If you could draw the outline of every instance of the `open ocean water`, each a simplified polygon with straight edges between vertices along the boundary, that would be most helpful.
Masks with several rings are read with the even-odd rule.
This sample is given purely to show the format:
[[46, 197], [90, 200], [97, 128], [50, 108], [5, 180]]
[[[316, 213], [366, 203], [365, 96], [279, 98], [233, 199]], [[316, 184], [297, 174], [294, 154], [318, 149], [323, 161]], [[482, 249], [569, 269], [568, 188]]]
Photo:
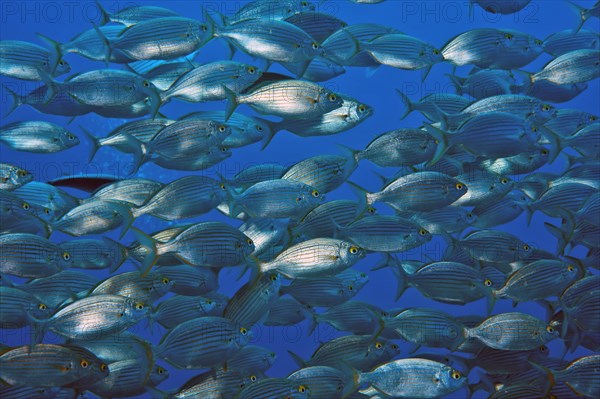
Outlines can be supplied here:
[[[455, 89], [447, 75], [467, 76], [473, 65], [455, 67], [448, 62], [434, 64], [425, 80], [421, 81], [422, 71], [404, 70], [384, 65], [374, 70], [361, 67], [346, 67], [346, 72], [319, 84], [336, 93], [343, 93], [373, 108], [373, 115], [355, 127], [335, 135], [303, 137], [284, 131], [278, 132], [263, 151], [260, 142], [232, 149], [232, 156], [203, 171], [170, 170], [148, 162], [133, 174], [132, 156], [108, 147], [101, 147], [92, 162], [88, 162], [90, 144], [81, 127], [98, 137], [104, 137], [115, 128], [133, 119], [107, 118], [92, 113], [77, 117], [43, 114], [24, 104], [2, 119], [1, 126], [17, 121], [48, 121], [65, 127], [79, 137], [80, 144], [67, 150], [49, 154], [39, 154], [14, 150], [0, 143], [0, 161], [18, 166], [32, 173], [34, 181], [47, 182], [68, 176], [109, 177], [117, 179], [141, 177], [167, 183], [189, 174], [230, 178], [250, 167], [263, 163], [277, 163], [287, 167], [307, 158], [327, 154], [345, 154], [337, 144], [362, 150], [379, 134], [401, 128], [417, 128], [429, 120], [416, 110], [403, 119], [404, 105], [396, 91], [401, 91], [413, 101], [435, 93], [455, 93]], [[378, 4], [357, 4], [350, 1], [314, 1], [317, 12], [338, 18], [350, 26], [363, 23], [375, 23], [394, 28], [442, 49], [449, 40], [466, 31], [479, 28], [510, 29], [526, 33], [541, 40], [556, 32], [578, 27], [578, 15], [566, 1], [548, 1], [534, 0], [515, 13], [504, 15], [489, 12], [466, 0], [452, 1], [413, 1], [387, 0]], [[96, 3], [81, 1], [6, 1], [0, 3], [0, 39], [25, 41], [45, 45], [35, 33], [40, 33], [62, 44], [101, 21]], [[417, 288], [409, 287], [396, 302], [397, 279], [390, 268], [371, 271], [381, 258], [379, 253], [370, 253], [352, 267], [369, 275], [369, 281], [353, 299], [370, 303], [387, 310], [420, 307], [436, 309], [455, 317], [467, 315], [487, 316], [486, 298], [464, 305], [445, 304], [423, 296]], [[252, 329], [252, 344], [269, 348], [277, 354], [276, 363], [265, 373], [270, 377], [285, 377], [299, 368], [287, 352], [292, 351], [307, 360], [321, 344], [351, 333], [338, 331], [326, 323], [320, 323], [313, 334], [309, 334], [309, 324], [306, 320], [299, 324], [286, 327], [265, 326], [258, 322]], [[232, 16], [247, 3], [243, 1], [103, 1], [102, 6], [111, 13], [135, 5], [165, 7], [187, 18], [204, 20], [204, 11]], [[491, 228], [513, 234], [532, 247], [556, 254], [557, 239], [545, 228], [544, 222], [562, 223], [557, 219], [536, 211], [529, 226], [525, 211], [516, 220]], [[136, 219], [133, 226], [150, 234], [170, 226], [208, 221], [220, 221], [236, 226], [243, 223], [214, 210], [200, 216], [176, 221], [165, 221], [146, 214]], [[392, 177], [400, 167], [380, 167], [368, 161], [361, 161], [348, 180], [374, 193], [383, 187], [379, 175]], [[600, 115], [600, 80], [587, 81], [587, 89], [571, 100], [553, 104], [558, 109], [576, 109], [595, 115]], [[399, 259], [428, 262], [443, 258], [447, 245], [440, 235], [434, 234], [432, 240], [420, 246], [397, 254]], [[173, 99], [159, 109], [161, 114], [172, 119], [197, 111], [226, 109], [226, 100], [196, 103]], [[2, 76], [1, 109], [4, 116], [13, 101], [6, 88], [24, 96], [42, 83]], [[156, 387], [163, 391], [175, 391], [192, 377], [207, 370], [203, 369], [179, 369], [159, 358], [157, 363], [169, 370], [169, 378]], [[219, 292], [231, 298], [249, 278], [249, 272], [239, 279], [242, 267], [226, 267], [219, 271]], [[498, 300], [492, 314], [517, 311], [548, 321], [549, 316], [539, 303], [532, 301], [521, 302], [515, 309], [511, 300]], [[215, 38], [200, 48], [194, 60], [199, 64], [228, 59], [229, 53], [224, 39]], [[65, 58], [71, 66], [70, 72], [56, 78], [59, 82], [71, 75], [107, 67], [104, 63], [68, 53]], [[151, 329], [145, 319], [128, 330], [157, 346], [167, 330], [155, 322]], [[0, 343], [9, 346], [27, 345], [31, 340], [31, 328], [0, 330]], [[414, 346], [398, 338], [401, 353], [396, 358], [418, 357], [418, 353], [449, 353], [449, 349], [424, 347], [410, 354]], [[347, 183], [326, 194], [326, 201], [358, 198]], [[543, 53], [519, 70], [530, 72], [539, 72], [554, 56]], [[136, 239], [131, 230], [120, 238], [120, 228], [88, 238], [108, 237], [128, 245]], [[555, 162], [543, 166], [536, 172], [563, 173], [568, 165], [564, 155], [559, 155]], [[566, 348], [561, 338], [547, 343], [551, 357], [560, 358]], [[265, 63], [237, 50], [233, 59], [263, 68]], [[570, 360], [598, 353], [580, 346], [564, 358]], [[259, 114], [249, 106], [242, 104], [235, 111], [246, 115], [261, 116], [274, 121], [277, 117]], [[584, 258], [590, 248], [578, 245], [565, 254], [575, 258]], [[77, 238], [57, 230], [49, 238], [58, 243]], [[582, 28], [598, 33], [600, 27], [599, 18], [591, 18]], [[137, 270], [137, 263], [127, 260], [114, 274]], [[86, 271], [101, 281], [112, 275], [107, 269]], [[269, 71], [296, 77], [274, 61]], [[392, 215], [394, 210], [383, 203], [376, 203], [379, 214]], [[64, 339], [52, 333], [47, 333], [44, 343], [62, 343]], [[469, 372], [469, 383], [476, 383], [483, 372], [479, 369]], [[443, 398], [463, 398], [468, 394], [465, 387]], [[81, 198], [88, 196], [84, 191], [69, 187], [64, 191]], [[491, 394], [480, 389], [472, 398], [486, 398]], [[23, 284], [28, 280], [7, 275], [14, 284]], [[591, 8], [595, 3], [591, 1], [576, 1], [581, 7]], [[510, 175], [516, 184], [528, 175]], [[594, 268], [586, 268], [589, 274], [598, 274], [597, 261]], [[153, 396], [147, 391], [135, 398], [148, 398]], [[121, 69], [124, 65], [112, 63], [111, 68]], [[476, 229], [468, 227], [460, 237]], [[512, 71], [523, 82], [519, 71]], [[97, 397], [88, 391], [87, 397]], [[169, 293], [158, 302], [173, 295]]]

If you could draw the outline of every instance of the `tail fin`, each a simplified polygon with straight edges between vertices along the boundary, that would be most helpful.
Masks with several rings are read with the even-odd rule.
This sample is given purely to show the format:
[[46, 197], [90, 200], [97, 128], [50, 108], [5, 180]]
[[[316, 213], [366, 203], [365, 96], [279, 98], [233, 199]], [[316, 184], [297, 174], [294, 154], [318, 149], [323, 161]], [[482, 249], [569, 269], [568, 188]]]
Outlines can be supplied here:
[[156, 245], [156, 240], [140, 230], [134, 227], [131, 228], [138, 241], [143, 247], [147, 248], [149, 252], [144, 259], [142, 265], [143, 271], [141, 274], [142, 277], [148, 274], [156, 262], [158, 258], [157, 250]]
[[103, 43], [105, 47], [105, 57], [104, 55], [106, 67], [107, 66], [108, 67], [110, 62], [112, 51], [112, 45], [110, 41], [99, 28], [95, 23], [93, 26], [97, 33], [100, 39]]
[[93, 135], [87, 129], [80, 125], [79, 126], [80, 130], [84, 133], [89, 140], [91, 145], [90, 148], [88, 158], [88, 164], [92, 161], [96, 154], [99, 149], [101, 148], [102, 144], [100, 143], [100, 139], [99, 139]]
[[283, 130], [283, 126], [284, 121], [280, 122], [274, 122], [260, 118], [256, 118], [268, 126], [268, 128], [263, 137], [262, 142], [261, 150], [264, 150], [270, 143], [277, 132]]
[[307, 364], [300, 356], [289, 350], [286, 352], [288, 352], [292, 359], [300, 368], [304, 368], [307, 367]]
[[578, 14], [579, 18], [577, 25], [573, 30], [573, 34], [575, 34], [579, 32], [585, 22], [589, 17], [588, 14], [588, 10], [581, 6], [577, 4], [570, 1], [565, 2]]
[[550, 143], [550, 150], [549, 154], [548, 163], [549, 164], [553, 163], [554, 161], [564, 148], [565, 144], [563, 141], [563, 138], [558, 135], [551, 130], [543, 126], [541, 129], [542, 134]]
[[236, 93], [230, 90], [230, 89], [223, 85], [222, 87], [225, 92], [228, 101], [225, 113], [225, 121], [227, 121], [233, 113], [239, 104], [238, 102], [237, 95]]
[[409, 114], [415, 110], [414, 105], [414, 103], [401, 91], [397, 89], [396, 90], [396, 91], [400, 98], [404, 107], [404, 112], [401, 114], [400, 119], [401, 120], [405, 119]]
[[440, 160], [450, 147], [451, 145], [450, 141], [451, 135], [445, 131], [438, 128], [428, 123], [424, 123], [426, 131], [433, 137], [437, 140], [437, 144], [436, 151], [432, 159], [425, 164], [428, 166], [432, 166]]
[[119, 238], [123, 238], [123, 237], [129, 229], [131, 226], [134, 220], [131, 210], [128, 205], [119, 205], [119, 212], [123, 220], [121, 224], [121, 233], [119, 237]]
[[60, 60], [64, 57], [63, 56], [62, 44], [40, 33], [36, 33], [37, 36], [45, 42], [51, 47], [53, 51], [53, 55], [51, 67], [50, 71], [53, 76]]
[[557, 255], [563, 254], [568, 243], [568, 239], [565, 233], [559, 228], [551, 223], [545, 222], [544, 225], [549, 232], [557, 239]]
[[370, 193], [366, 190], [357, 184], [350, 181], [347, 181], [354, 193], [358, 199], [358, 204], [356, 212], [355, 219], [357, 219], [366, 211], [368, 206], [373, 202], [370, 198]]
[[549, 393], [555, 385], [556, 384], [556, 380], [554, 372], [550, 369], [544, 366], [538, 364], [531, 361], [528, 361], [529, 364], [536, 369], [542, 373], [547, 375], [548, 379], [548, 386], [543, 389], [545, 389], [544, 393], [542, 397], [545, 398], [547, 397]]
[[362, 151], [360, 150], [356, 150], [344, 145], [340, 144], [336, 144], [337, 147], [341, 149], [345, 156], [347, 156], [355, 160], [355, 162], [359, 162], [361, 159], [361, 155]]
[[111, 18], [111, 16], [104, 8], [98, 0], [95, 1], [96, 5], [101, 15], [100, 26], [106, 25], [106, 24], [110, 22]]
[[454, 87], [457, 95], [463, 95], [463, 87], [465, 80], [465, 78], [463, 78], [456, 76], [452, 74], [446, 74], [446, 75], [450, 80]]
[[3, 115], [3, 117], [7, 117], [8, 116], [18, 107], [24, 103], [23, 97], [20, 96], [12, 90], [3, 84], [2, 83], [2, 88], [11, 96], [12, 100], [11, 106], [7, 108], [7, 112]]

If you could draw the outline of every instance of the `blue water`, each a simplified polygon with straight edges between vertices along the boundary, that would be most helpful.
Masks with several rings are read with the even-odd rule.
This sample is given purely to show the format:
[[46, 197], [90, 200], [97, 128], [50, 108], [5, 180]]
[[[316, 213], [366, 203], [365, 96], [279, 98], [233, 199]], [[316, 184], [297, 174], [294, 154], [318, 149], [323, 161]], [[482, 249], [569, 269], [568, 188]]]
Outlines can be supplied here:
[[[258, 143], [234, 150], [233, 156], [215, 167], [202, 173], [216, 178], [216, 171], [229, 178], [250, 165], [265, 162], [277, 162], [289, 165], [311, 156], [338, 152], [335, 143], [361, 149], [378, 134], [401, 127], [418, 127], [425, 119], [417, 111], [401, 122], [402, 105], [394, 89], [399, 89], [415, 100], [432, 93], [454, 91], [446, 75], [454, 70], [448, 63], [434, 66], [426, 81], [422, 84], [420, 72], [404, 71], [385, 66], [369, 77], [364, 69], [348, 68], [345, 74], [322, 84], [335, 91], [349, 95], [375, 108], [374, 115], [356, 128], [335, 136], [303, 138], [281, 131], [264, 152]], [[391, 26], [441, 48], [451, 38], [467, 30], [480, 27], [508, 28], [523, 31], [543, 40], [551, 33], [576, 26], [577, 16], [564, 1], [533, 1], [524, 10], [512, 15], [492, 15], [475, 6], [471, 17], [467, 1], [388, 1], [375, 5], [354, 4], [348, 1], [323, 1], [318, 6], [318, 11], [334, 15], [350, 24], [373, 22]], [[109, 148], [101, 149], [92, 163], [86, 163], [88, 144], [78, 128], [80, 124], [101, 138], [126, 120], [87, 115], [77, 118], [67, 127], [81, 137], [82, 145], [57, 154], [30, 154], [13, 151], [5, 146], [0, 147], [1, 161], [15, 164], [32, 172], [37, 181], [47, 181], [65, 175], [79, 174], [130, 177], [130, 157]], [[81, 1], [65, 2], [3, 1], [0, 5], [0, 38], [28, 41], [41, 44], [35, 33], [40, 32], [62, 43], [91, 27], [89, 20], [99, 21], [95, 4]], [[465, 306], [446, 305], [424, 298], [416, 289], [409, 289], [398, 302], [393, 301], [397, 282], [389, 268], [371, 273], [370, 269], [379, 259], [379, 255], [369, 255], [354, 267], [369, 273], [370, 281], [355, 299], [374, 303], [383, 308], [421, 306], [437, 308], [454, 315], [485, 314], [484, 299]], [[258, 326], [254, 328], [254, 343], [272, 348], [279, 354], [275, 366], [267, 373], [271, 376], [285, 376], [297, 368], [286, 351], [290, 350], [306, 358], [322, 343], [342, 334], [322, 324], [313, 336], [307, 336], [307, 323], [286, 328]], [[556, 241], [542, 225], [548, 218], [537, 212], [528, 228], [524, 214], [513, 222], [498, 228], [517, 235], [535, 247], [554, 251]], [[232, 15], [245, 1], [181, 1], [145, 2], [139, 1], [135, 3], [165, 6], [187, 17], [202, 18], [201, 6]], [[589, 83], [589, 88], [573, 101], [557, 105], [560, 108], [575, 108], [596, 114], [600, 114], [599, 97], [599, 79]], [[373, 171], [389, 176], [395, 172], [395, 168], [379, 168], [365, 161], [350, 179], [370, 190], [377, 190], [380, 184]], [[198, 110], [224, 109], [225, 102], [194, 104], [173, 100], [160, 111], [171, 119]], [[2, 124], [23, 120], [43, 120], [66, 125], [70, 118], [42, 114], [24, 105], [2, 120]], [[430, 243], [401, 255], [405, 259], [441, 258], [445, 245], [435, 237]], [[189, 173], [166, 170], [152, 164], [144, 164], [137, 176], [168, 182]], [[200, 50], [197, 62], [208, 62], [227, 58], [227, 49], [221, 40], [213, 40]], [[161, 362], [170, 370], [170, 378], [158, 387], [167, 390], [177, 388], [200, 371], [178, 370]], [[231, 296], [245, 280], [235, 282], [239, 269], [225, 269], [220, 274], [221, 292]], [[75, 54], [68, 54], [67, 59], [74, 73], [105, 67], [103, 63], [90, 61]], [[11, 345], [28, 342], [28, 331], [3, 330], [0, 342]], [[163, 228], [169, 224], [149, 216], [143, 216], [134, 223], [137, 228], [150, 232]], [[152, 334], [143, 321], [131, 330], [156, 344], [165, 330], [158, 326]], [[34, 82], [21, 83], [3, 78], [2, 82], [21, 94], [36, 88]], [[220, 220], [238, 224], [215, 211], [195, 219], [187, 219], [184, 223], [212, 220]], [[355, 197], [346, 185], [327, 195], [328, 200]], [[518, 305], [517, 310], [543, 317], [542, 308], [532, 303]], [[549, 55], [543, 54], [523, 70], [537, 71], [551, 59]], [[542, 170], [562, 172], [565, 161], [560, 157]], [[108, 11], [128, 7], [133, 2], [102, 2]], [[563, 345], [559, 339], [549, 343], [552, 356], [561, 356]], [[494, 313], [512, 311], [512, 303], [499, 300]], [[0, 106], [5, 110], [11, 100], [3, 89]], [[53, 234], [52, 240], [63, 241], [72, 237], [59, 232]], [[587, 29], [599, 30], [599, 24], [597, 19], [586, 22]], [[238, 52], [234, 59], [251, 63], [252, 59]], [[409, 346], [401, 341], [402, 357], [408, 357]], [[471, 69], [467, 67], [457, 68], [457, 75], [464, 76]], [[248, 106], [241, 106], [237, 112], [255, 114]], [[133, 264], [126, 263], [118, 272], [134, 270]], [[589, 353], [579, 348], [569, 359]], [[461, 390], [448, 397], [463, 398], [466, 391]], [[120, 242], [129, 243], [134, 239], [129, 232]], [[108, 270], [95, 273], [100, 278], [108, 278]], [[583, 255], [582, 248], [576, 248], [572, 255]], [[274, 64], [272, 71], [288, 73]], [[118, 240], [118, 231], [106, 235]], [[67, 190], [83, 197], [83, 192]], [[577, 3], [591, 6], [593, 1]], [[47, 342], [59, 339], [50, 335]], [[476, 397], [486, 397], [481, 391]]]

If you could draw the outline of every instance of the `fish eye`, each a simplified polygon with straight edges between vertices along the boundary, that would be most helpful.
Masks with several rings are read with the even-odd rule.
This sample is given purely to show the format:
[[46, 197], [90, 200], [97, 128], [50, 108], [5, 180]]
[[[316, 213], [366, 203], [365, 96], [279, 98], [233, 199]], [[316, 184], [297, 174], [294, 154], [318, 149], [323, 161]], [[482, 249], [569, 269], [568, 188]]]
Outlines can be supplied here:
[[506, 33], [505, 36], [506, 39], [511, 40], [513, 39], [513, 35], [509, 33]]
[[253, 74], [257, 71], [256, 70], [254, 67], [251, 66], [247, 68], [248, 73]]
[[109, 368], [108, 367], [106, 364], [102, 363], [100, 366], [100, 370], [104, 372], [105, 371]]
[[548, 326], [547, 325], [546, 330], [548, 333], [552, 333], [554, 332], [554, 328], [552, 326]]
[[254, 382], [257, 381], [257, 377], [255, 375], [251, 375], [253, 376], [250, 376], [250, 381]]
[[358, 106], [358, 110], [359, 112], [363, 112], [367, 110], [366, 109], [365, 105], [362, 104]]
[[226, 128], [224, 125], [221, 125], [218, 127], [218, 131], [221, 132], [225, 132]]
[[529, 251], [530, 250], [530, 246], [526, 244], [524, 246], [523, 244], [523, 248], [525, 251]]
[[392, 349], [396, 350], [400, 347], [396, 344], [393, 344], [391, 345]]
[[64, 252], [62, 255], [63, 259], [66, 261], [70, 260], [71, 258], [70, 254], [68, 252]]
[[248, 331], [246, 328], [242, 327], [241, 326], [240, 330], [239, 330], [242, 335], [247, 335]]
[[59, 63], [59, 65], [64, 66], [65, 64], [64, 60], [60, 60]]
[[593, 115], [592, 114], [589, 118], [590, 121], [595, 121], [599, 118], [597, 116]]
[[28, 210], [30, 209], [30, 205], [28, 203], [24, 202], [22, 205], [22, 207], [24, 210]]
[[549, 105], [545, 104], [542, 106], [542, 110], [548, 112], [546, 111], [550, 111], [551, 107]]
[[457, 380], [461, 378], [461, 374], [458, 372], [457, 371], [453, 371], [451, 376], [452, 376], [453, 379]]
[[573, 272], [575, 269], [572, 265], [569, 265], [568, 264], [567, 269], [569, 272]]
[[426, 229], [422, 228], [420, 230], [419, 228], [419, 233], [422, 237], [423, 236], [427, 235], [428, 231]]
[[462, 190], [464, 187], [465, 186], [461, 183], [456, 183], [455, 188], [458, 190]]
[[440, 53], [441, 52], [437, 49], [434, 49], [433, 52], [434, 55], [439, 55]]
[[368, 276], [364, 273], [360, 273], [360, 277], [364, 278]]
[[258, 125], [256, 126], [256, 130], [262, 132], [264, 130], [262, 126]]
[[70, 134], [67, 136], [69, 140], [75, 140], [76, 137], [74, 135]]
[[373, 207], [368, 207], [367, 209], [367, 213], [368, 211], [371, 215], [372, 214], [376, 213], [376, 209]]
[[353, 291], [353, 286], [351, 285], [349, 285], [348, 288], [349, 291]]
[[167, 284], [171, 281], [167, 278], [163, 278], [162, 281], [163, 284]]
[[206, 25], [202, 24], [200, 27], [201, 30], [203, 31], [207, 31], [208, 27]]
[[144, 87], [150, 87], [150, 83], [148, 81], [144, 81], [143, 84]]
[[273, 275], [270, 277], [271, 281], [276, 281], [278, 280], [278, 276], [277, 275]]
[[312, 48], [314, 49], [318, 49], [318, 47], [319, 47], [317, 43], [312, 43]]
[[83, 359], [80, 362], [80, 366], [83, 368], [87, 368], [89, 366], [89, 362], [87, 360]]
[[161, 375], [165, 373], [165, 370], [161, 367], [160, 366], [157, 370], [158, 374]]
[[306, 392], [306, 387], [302, 385], [301, 385], [298, 387], [298, 391], [302, 393]]
[[377, 349], [381, 349], [383, 346], [383, 344], [379, 342], [376, 342], [375, 344], [375, 348]]
[[316, 198], [318, 198], [320, 194], [319, 193], [317, 190], [312, 190], [311, 193], [312, 196]]
[[226, 188], [225, 184], [223, 183], [222, 183], [218, 186], [222, 189], [225, 190]]
[[542, 155], [548, 155], [549, 153], [550, 152], [546, 149], [542, 149], [541, 152]]
[[27, 176], [28, 172], [23, 170], [22, 170], [17, 173], [17, 174], [22, 177]]
[[328, 99], [331, 101], [335, 101], [337, 100], [337, 96], [334, 94], [329, 94]]
[[5, 183], [9, 181], [9, 178], [7, 177], [2, 177], [2, 182]]
[[543, 346], [539, 346], [541, 347], [539, 348], [542, 353], [543, 353], [547, 352], [548, 348], [544, 345], [541, 345]]
[[45, 304], [41, 303], [38, 305], [38, 309], [43, 311], [46, 310], [47, 310], [47, 306]]
[[488, 287], [492, 286], [492, 281], [489, 279], [485, 279], [484, 281], [484, 285]]
[[356, 254], [360, 251], [359, 250], [357, 247], [353, 246], [349, 248], [349, 252], [352, 254]]
[[502, 184], [507, 184], [509, 181], [509, 179], [507, 178], [502, 178], [501, 181]]
[[226, 151], [227, 153], [227, 147], [221, 147], [221, 152], [225, 153]]
[[50, 210], [48, 208], [44, 208], [44, 213], [48, 215], [50, 214]]
[[142, 303], [139, 303], [135, 304], [135, 309], [139, 311], [143, 310], [144, 308], [144, 304]]
[[297, 203], [298, 202], [302, 201], [302, 196], [301, 198], [300, 196], [296, 198]]
[[534, 42], [536, 45], [542, 45], [543, 42], [539, 39], [535, 39]]
[[253, 240], [249, 238], [246, 240], [246, 241], [248, 245], [253, 245]]
[[301, 5], [304, 7], [307, 7], [308, 6], [308, 2], [304, 1], [302, 3], [301, 1]]

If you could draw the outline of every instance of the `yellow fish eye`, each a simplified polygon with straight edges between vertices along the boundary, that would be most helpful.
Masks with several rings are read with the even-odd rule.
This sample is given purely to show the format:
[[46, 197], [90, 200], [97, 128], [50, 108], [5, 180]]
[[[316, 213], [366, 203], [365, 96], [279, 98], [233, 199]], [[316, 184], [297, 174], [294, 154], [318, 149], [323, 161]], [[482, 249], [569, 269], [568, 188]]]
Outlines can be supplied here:
[[352, 254], [356, 254], [360, 251], [359, 250], [357, 247], [353, 246], [349, 248], [349, 252]]
[[246, 328], [242, 327], [241, 326], [240, 330], [239, 330], [242, 335], [247, 335], [248, 331]]
[[24, 202], [23, 201], [22, 207], [23, 209], [28, 210], [30, 209], [30, 205], [28, 203]]
[[422, 237], [423, 236], [427, 235], [428, 231], [426, 229], [422, 228], [420, 230], [419, 228], [419, 233]]
[[80, 362], [80, 366], [83, 368], [87, 368], [89, 366], [89, 362], [87, 360], [83, 359]]
[[353, 286], [351, 285], [349, 285], [348, 288], [349, 291], [353, 291]]
[[150, 85], [151, 84], [147, 81], [144, 81], [143, 84], [144, 87], [149, 87]]
[[38, 309], [43, 311], [47, 309], [47, 306], [45, 304], [41, 303], [38, 305]]
[[523, 248], [525, 251], [529, 251], [530, 250], [530, 246], [526, 244], [524, 246], [523, 244]]
[[434, 55], [439, 55], [440, 53], [441, 52], [437, 49], [434, 49], [433, 52]]
[[377, 349], [381, 349], [383, 346], [384, 345], [379, 342], [376, 342], [375, 344], [375, 348]]
[[539, 347], [540, 351], [543, 353], [544, 353], [549, 349], [544, 345], [543, 345]]
[[298, 387], [298, 391], [302, 393], [306, 392], [306, 387], [302, 385], [301, 385]]
[[542, 110], [544, 111], [548, 111], [552, 108], [549, 105], [545, 104], [542, 106]]
[[359, 112], [363, 112], [367, 109], [366, 108], [365, 106], [361, 104], [361, 105], [358, 106], [358, 110]]
[[593, 115], [592, 114], [589, 118], [590, 121], [595, 121], [599, 118], [597, 116]]
[[143, 310], [144, 308], [144, 304], [142, 303], [136, 303], [135, 305], [135, 309], [139, 311]]
[[567, 270], [570, 272], [574, 271], [575, 269], [572, 265], [568, 265]]
[[253, 240], [249, 238], [246, 240], [246, 241], [248, 245], [253, 245]]
[[69, 253], [68, 252], [64, 252], [62, 255], [63, 259], [66, 261], [70, 260], [71, 257]]
[[484, 285], [488, 287], [492, 286], [492, 281], [489, 279], [485, 279], [484, 281]]
[[100, 365], [100, 370], [104, 372], [105, 371], [107, 371], [108, 367], [107, 365], [103, 363], [103, 364]]
[[541, 151], [542, 155], [548, 155], [549, 153], [550, 152], [546, 149], [542, 149]]
[[44, 213], [48, 215], [49, 213], [50, 215], [50, 210], [48, 208], [44, 208]]
[[317, 190], [312, 190], [311, 193], [312, 196], [316, 198], [319, 197], [320, 194], [319, 193]]
[[452, 376], [453, 379], [457, 380], [461, 378], [461, 374], [457, 371], [453, 371], [451, 376]]
[[226, 188], [225, 184], [223, 183], [222, 183], [218, 186], [222, 189], [225, 190]]
[[278, 280], [278, 276], [277, 275], [273, 275], [270, 277], [271, 281], [276, 281]]
[[464, 187], [465, 186], [461, 183], [456, 183], [455, 188], [458, 190], [462, 190]]
[[226, 129], [227, 128], [223, 125], [221, 125], [218, 127], [218, 131], [220, 132], [224, 132]]
[[171, 281], [167, 278], [163, 278], [162, 281], [163, 284], [167, 284]]
[[253, 376], [250, 376], [250, 380], [253, 382], [257, 381], [257, 377], [255, 375], [251, 375]]
[[507, 184], [509, 181], [509, 179], [507, 178], [502, 178], [501, 181], [502, 184]]
[[250, 74], [254, 74], [256, 71], [254, 67], [251, 66], [247, 68], [247, 70]]
[[546, 330], [548, 333], [552, 333], [554, 332], [554, 328], [552, 326], [548, 326], [547, 325]]
[[337, 100], [337, 96], [334, 94], [329, 94], [328, 99], [331, 101], [335, 101]]
[[160, 366], [157, 370], [158, 374], [162, 375], [163, 373], [164, 375], [165, 370], [161, 367]]
[[513, 36], [512, 34], [508, 33], [506, 33], [505, 36], [506, 39], [511, 40], [512, 40]]
[[314, 49], [318, 49], [319, 47], [317, 43], [312, 43], [312, 48]]

